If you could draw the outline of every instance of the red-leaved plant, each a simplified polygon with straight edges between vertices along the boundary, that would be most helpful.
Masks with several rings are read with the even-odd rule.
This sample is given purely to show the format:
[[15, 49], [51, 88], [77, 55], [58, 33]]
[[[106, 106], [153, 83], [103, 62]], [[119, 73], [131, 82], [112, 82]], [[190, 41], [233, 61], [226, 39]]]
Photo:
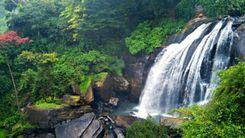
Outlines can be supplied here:
[[0, 43], [4, 44], [2, 45], [12, 43], [16, 45], [17, 46], [24, 43], [30, 42], [30, 39], [28, 37], [24, 38], [22, 38], [19, 36], [18, 36], [16, 32], [12, 31], [8, 32], [7, 32], [3, 34], [0, 34]]

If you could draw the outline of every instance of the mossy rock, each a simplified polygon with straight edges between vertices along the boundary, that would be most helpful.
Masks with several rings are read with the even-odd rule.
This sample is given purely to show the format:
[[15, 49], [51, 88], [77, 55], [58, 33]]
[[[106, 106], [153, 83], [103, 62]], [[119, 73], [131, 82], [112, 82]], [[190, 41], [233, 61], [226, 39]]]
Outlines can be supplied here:
[[49, 103], [38, 103], [33, 106], [37, 109], [43, 110], [54, 109], [60, 109], [65, 107], [67, 105], [63, 104]]
[[96, 76], [95, 83], [96, 88], [97, 87], [101, 87], [104, 83], [109, 74], [106, 72], [104, 72], [99, 74]]
[[64, 95], [63, 98], [63, 102], [68, 105], [75, 106], [77, 106], [81, 105], [81, 97], [78, 95]]

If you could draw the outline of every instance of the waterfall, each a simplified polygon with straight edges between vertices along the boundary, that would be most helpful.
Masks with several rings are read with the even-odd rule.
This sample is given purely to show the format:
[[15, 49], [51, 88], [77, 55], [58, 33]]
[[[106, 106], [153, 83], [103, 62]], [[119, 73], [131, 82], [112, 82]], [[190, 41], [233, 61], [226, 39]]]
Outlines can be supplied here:
[[232, 29], [233, 19], [227, 18], [215, 23], [204, 23], [187, 36], [181, 43], [175, 43], [168, 46], [161, 51], [155, 60], [154, 64], [151, 68], [148, 75], [145, 86], [142, 92], [136, 116], [145, 118], [149, 115], [153, 116], [158, 115], [167, 114], [171, 109], [195, 104], [199, 103], [203, 104], [208, 102], [212, 96], [212, 92], [219, 82], [217, 75], [219, 71], [224, 69], [228, 66], [230, 59], [231, 48], [233, 40], [233, 33]]

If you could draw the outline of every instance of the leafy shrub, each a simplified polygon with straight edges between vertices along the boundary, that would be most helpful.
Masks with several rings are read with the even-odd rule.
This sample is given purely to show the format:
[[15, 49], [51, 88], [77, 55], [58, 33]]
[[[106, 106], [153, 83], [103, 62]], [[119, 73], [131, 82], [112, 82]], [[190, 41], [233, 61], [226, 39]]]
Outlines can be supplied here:
[[26, 117], [18, 112], [17, 110], [15, 113], [9, 114], [9, 116], [7, 117], [5, 117], [5, 119], [0, 121], [0, 128], [3, 128], [6, 130], [2, 130], [0, 129], [0, 137], [2, 138], [1, 135], [4, 135], [6, 137], [16, 137], [21, 134], [22, 134], [24, 130], [26, 130], [35, 128], [37, 127], [26, 122]]
[[56, 96], [56, 92], [54, 90], [53, 85], [54, 87], [53, 77], [51, 73], [54, 65], [57, 61], [58, 59], [56, 53], [36, 53], [25, 51], [24, 51], [19, 55], [19, 59], [22, 64], [31, 66], [33, 68], [28, 68], [27, 70], [22, 73], [19, 84], [19, 90], [22, 94], [26, 92], [29, 92], [29, 97], [34, 98], [38, 98], [48, 96]]
[[183, 137], [189, 138], [190, 137], [243, 137], [245, 134], [245, 126], [244, 128], [245, 121], [244, 116], [245, 112], [244, 108], [245, 104], [244, 102], [245, 96], [244, 94], [245, 90], [245, 64], [244, 62], [232, 67], [227, 70], [220, 73], [221, 82], [217, 89], [215, 90], [213, 100], [209, 104], [204, 107], [200, 107], [196, 106], [189, 108], [182, 108], [178, 110], [181, 114], [191, 119], [182, 125], [183, 130]]
[[22, 134], [23, 134], [24, 131], [31, 130], [37, 127], [37, 126], [30, 124], [26, 122], [19, 122], [13, 126], [10, 132], [9, 136], [12, 137], [16, 137]]
[[55, 77], [56, 82], [57, 82], [61, 83], [56, 86], [63, 85], [60, 87], [62, 87], [66, 86], [65, 90], [66, 89], [71, 85], [78, 85], [80, 89], [81, 92], [86, 92], [88, 88], [91, 84], [97, 77], [101, 73], [109, 72], [111, 73], [115, 73], [119, 75], [122, 75], [122, 70], [124, 66], [124, 62], [121, 60], [117, 59], [117, 58], [106, 55], [94, 50], [86, 53], [81, 53], [76, 50], [72, 51], [70, 51], [66, 53], [60, 58], [58, 62], [54, 67], [53, 73]]
[[149, 54], [153, 52], [155, 48], [157, 48], [159, 47], [165, 42], [168, 35], [179, 32], [182, 28], [184, 25], [184, 21], [165, 20], [158, 26], [154, 27], [152, 22], [146, 21], [138, 25], [134, 31], [132, 32], [130, 36], [125, 39], [126, 45], [129, 49], [130, 53], [134, 55], [140, 53], [144, 53]]
[[126, 138], [166, 138], [168, 137], [167, 133], [167, 129], [163, 126], [161, 126], [155, 122], [156, 121], [152, 118], [149, 118], [143, 122], [137, 121], [132, 124], [128, 129], [127, 127], [126, 134]]
[[188, 20], [192, 17], [193, 17], [195, 10], [195, 8], [196, 0], [182, 0], [177, 4], [176, 8], [177, 16], [178, 18], [182, 18], [186, 20]]
[[198, 3], [202, 5], [203, 6], [206, 13], [211, 17], [215, 17], [221, 15], [227, 15], [231, 14], [232, 15], [241, 15], [245, 13], [245, 0], [198, 0]]
[[87, 75], [81, 75], [81, 83], [79, 87], [80, 87], [80, 91], [83, 93], [87, 92], [87, 91], [91, 85], [91, 83], [92, 83], [94, 79], [94, 75], [90, 75], [86, 76]]

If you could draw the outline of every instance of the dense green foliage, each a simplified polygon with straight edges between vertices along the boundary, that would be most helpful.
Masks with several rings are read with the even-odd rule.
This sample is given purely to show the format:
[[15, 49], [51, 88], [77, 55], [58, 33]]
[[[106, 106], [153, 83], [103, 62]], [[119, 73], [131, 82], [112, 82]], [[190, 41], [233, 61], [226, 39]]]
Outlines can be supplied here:
[[168, 19], [164, 21], [159, 25], [155, 27], [151, 24], [154, 24], [148, 21], [142, 23], [137, 26], [135, 30], [131, 33], [131, 36], [126, 38], [125, 40], [126, 42], [126, 46], [128, 47], [131, 54], [143, 53], [148, 54], [153, 52], [154, 50], [155, 49], [159, 47], [164, 43], [165, 43], [167, 36], [179, 32], [183, 27], [185, 23], [183, 22], [185, 21], [171, 20]]
[[227, 70], [220, 73], [221, 83], [215, 91], [213, 99], [209, 104], [204, 107], [195, 106], [188, 109], [184, 108], [177, 110], [184, 116], [185, 116], [191, 119], [183, 124], [183, 137], [189, 138], [192, 137], [243, 137], [245, 134], [245, 120], [244, 116], [245, 112], [244, 108], [245, 104], [244, 100], [245, 96], [244, 91], [245, 93], [245, 64], [244, 62], [232, 67]]
[[177, 16], [180, 18], [186, 19], [187, 20], [193, 17], [195, 13], [195, 8], [196, 0], [181, 0], [176, 7], [177, 9]]
[[199, 3], [203, 6], [206, 13], [210, 16], [216, 16], [229, 15], [241, 15], [245, 13], [245, 0], [198, 0]]
[[64, 7], [63, 6], [59, 0], [53, 0], [49, 1], [43, 0], [27, 0], [29, 1], [23, 3], [19, 3], [18, 7], [15, 9], [19, 11], [17, 12], [12, 12], [11, 14], [11, 18], [8, 22], [8, 27], [9, 25], [10, 30], [14, 30], [20, 33], [24, 36], [28, 36], [29, 37], [33, 40], [35, 40], [34, 43], [41, 43], [39, 42], [45, 43], [41, 41], [46, 41], [46, 43], [44, 44], [61, 41], [64, 39], [64, 35], [65, 35], [61, 28], [63, 28], [60, 20], [59, 17], [60, 12], [62, 11]]
[[197, 5], [201, 5], [202, 6], [204, 11], [208, 16], [213, 17], [228, 15], [236, 16], [245, 14], [245, 0], [182, 0], [178, 3], [177, 8], [177, 12], [178, 16], [182, 18], [189, 19], [195, 14], [195, 9]]
[[126, 134], [126, 138], [166, 138], [168, 137], [167, 133], [167, 129], [163, 126], [161, 126], [155, 122], [156, 121], [152, 118], [149, 118], [144, 121], [143, 122], [139, 121], [134, 122], [129, 128], [127, 128]]

